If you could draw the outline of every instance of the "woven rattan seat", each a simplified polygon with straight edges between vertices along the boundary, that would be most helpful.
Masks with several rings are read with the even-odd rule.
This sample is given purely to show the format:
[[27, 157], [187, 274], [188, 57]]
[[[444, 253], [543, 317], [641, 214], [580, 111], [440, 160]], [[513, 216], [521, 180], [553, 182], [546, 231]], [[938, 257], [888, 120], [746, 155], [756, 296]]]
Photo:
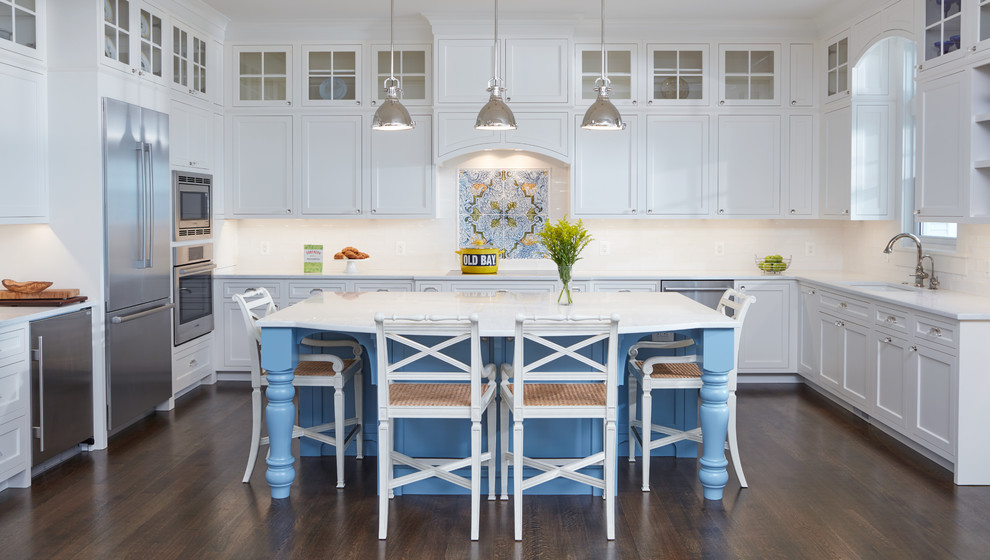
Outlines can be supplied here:
[[[393, 383], [390, 388], [389, 393], [390, 406], [426, 406], [430, 407], [453, 406], [462, 406], [466, 407], [471, 405], [470, 384], [462, 383]], [[483, 395], [492, 388], [488, 384], [481, 387]]]
[[[600, 383], [581, 383], [563, 384], [543, 383], [537, 384], [527, 385], [524, 391], [524, 405], [529, 406], [605, 406], [607, 393], [605, 385]], [[512, 392], [514, 388], [510, 385], [508, 390]]]
[[[650, 377], [653, 378], [669, 379], [690, 378], [700, 378], [702, 374], [696, 363], [660, 363], [654, 365]], [[642, 368], [643, 361], [636, 361], [637, 367]]]

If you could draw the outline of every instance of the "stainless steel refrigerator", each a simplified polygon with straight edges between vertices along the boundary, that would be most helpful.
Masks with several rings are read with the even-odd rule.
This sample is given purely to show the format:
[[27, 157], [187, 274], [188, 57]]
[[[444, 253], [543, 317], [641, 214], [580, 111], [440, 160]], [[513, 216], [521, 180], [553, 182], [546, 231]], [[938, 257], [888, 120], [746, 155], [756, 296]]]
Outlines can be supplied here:
[[108, 389], [109, 426], [111, 433], [118, 431], [145, 415], [172, 396], [171, 364], [170, 239], [171, 194], [168, 147], [169, 127], [168, 115], [104, 97], [104, 159], [106, 350]]

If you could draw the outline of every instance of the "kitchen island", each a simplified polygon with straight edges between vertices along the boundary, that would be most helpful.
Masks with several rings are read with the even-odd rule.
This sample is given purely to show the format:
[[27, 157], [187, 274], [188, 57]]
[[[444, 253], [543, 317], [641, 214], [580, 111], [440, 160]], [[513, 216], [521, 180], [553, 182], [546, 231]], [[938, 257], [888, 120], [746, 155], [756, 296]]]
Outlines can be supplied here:
[[734, 366], [733, 332], [737, 325], [733, 320], [682, 295], [670, 293], [575, 293], [574, 304], [567, 307], [556, 304], [556, 293], [434, 293], [424, 292], [402, 293], [370, 292], [365, 293], [320, 293], [258, 321], [262, 331], [262, 366], [268, 373], [266, 417], [271, 444], [266, 475], [274, 499], [288, 498], [295, 474], [290, 444], [293, 420], [295, 416], [293, 371], [298, 361], [298, 343], [303, 337], [318, 331], [330, 331], [351, 336], [365, 347], [373, 384], [375, 380], [374, 314], [378, 312], [403, 315], [466, 315], [478, 313], [481, 336], [503, 338], [512, 336], [516, 314], [523, 313], [533, 315], [619, 315], [620, 355], [622, 372], [628, 348], [643, 337], [659, 331], [682, 331], [698, 340], [704, 386], [701, 390], [700, 420], [704, 433], [700, 477], [706, 499], [719, 500], [728, 478], [724, 448], [728, 418], [728, 373]]

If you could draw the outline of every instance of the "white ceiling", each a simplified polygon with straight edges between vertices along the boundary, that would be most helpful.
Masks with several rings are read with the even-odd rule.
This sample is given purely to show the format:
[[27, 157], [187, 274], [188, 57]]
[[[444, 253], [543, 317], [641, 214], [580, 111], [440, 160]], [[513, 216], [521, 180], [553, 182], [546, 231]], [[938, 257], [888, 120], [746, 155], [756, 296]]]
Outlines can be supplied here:
[[[606, 18], [615, 20], [654, 19], [687, 19], [760, 20], [815, 19], [833, 0], [609, 0], [606, 4]], [[202, 0], [236, 22], [291, 21], [380, 18], [387, 16], [389, 0]], [[515, 19], [530, 14], [544, 15], [558, 13], [568, 18], [583, 17], [598, 19], [601, 8], [600, 0], [500, 0], [499, 5], [500, 18]], [[395, 18], [408, 18], [423, 14], [453, 16], [461, 15], [474, 16], [492, 14], [494, 4], [493, 0], [395, 0]]]

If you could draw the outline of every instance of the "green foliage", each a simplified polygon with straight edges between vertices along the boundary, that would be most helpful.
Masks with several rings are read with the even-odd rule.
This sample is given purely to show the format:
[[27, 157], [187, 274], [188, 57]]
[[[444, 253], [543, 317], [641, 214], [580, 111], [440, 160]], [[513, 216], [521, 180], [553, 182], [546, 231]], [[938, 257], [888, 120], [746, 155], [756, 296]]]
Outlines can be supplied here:
[[538, 235], [546, 250], [545, 256], [551, 259], [559, 267], [570, 267], [578, 260], [581, 252], [593, 239], [584, 226], [580, 218], [576, 224], [568, 222], [566, 216], [555, 223], [548, 223]]

